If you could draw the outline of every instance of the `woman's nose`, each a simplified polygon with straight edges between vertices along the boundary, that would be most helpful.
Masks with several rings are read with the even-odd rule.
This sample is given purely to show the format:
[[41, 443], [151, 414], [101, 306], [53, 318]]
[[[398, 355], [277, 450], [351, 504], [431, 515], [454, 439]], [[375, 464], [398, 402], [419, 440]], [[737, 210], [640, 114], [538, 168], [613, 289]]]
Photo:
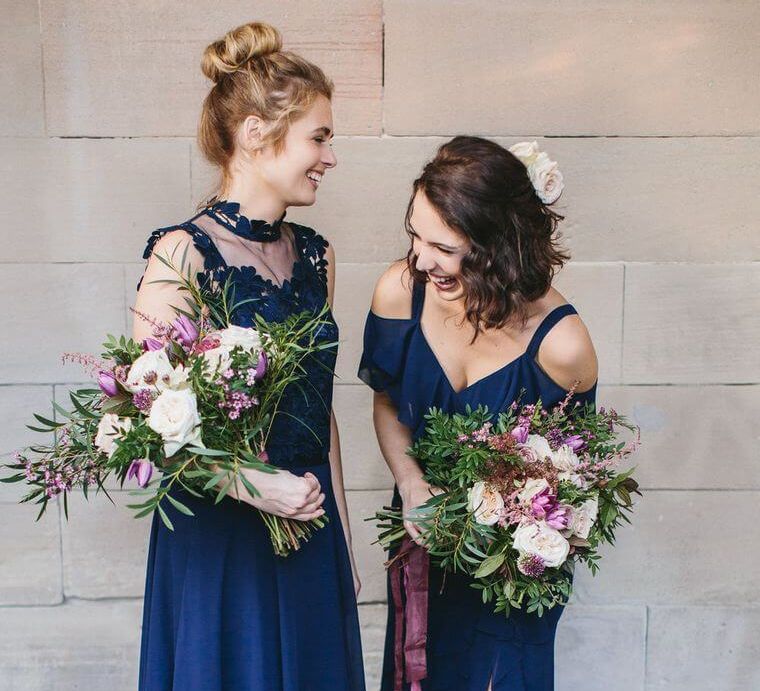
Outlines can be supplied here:
[[337, 163], [337, 159], [333, 150], [332, 147], [327, 147], [327, 152], [322, 158], [322, 162], [325, 167], [330, 168], [335, 167]]
[[435, 263], [429, 255], [423, 250], [417, 251], [416, 263], [415, 261], [416, 268], [420, 271], [431, 271], [435, 267]]

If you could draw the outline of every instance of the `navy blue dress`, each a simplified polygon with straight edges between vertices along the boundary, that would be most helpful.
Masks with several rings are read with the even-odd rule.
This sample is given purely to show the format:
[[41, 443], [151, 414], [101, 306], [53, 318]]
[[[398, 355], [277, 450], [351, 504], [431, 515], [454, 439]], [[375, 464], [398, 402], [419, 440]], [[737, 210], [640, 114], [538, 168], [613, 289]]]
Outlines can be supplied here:
[[[469, 586], [470, 581], [462, 575], [443, 574], [441, 570], [430, 566], [428, 599], [427, 678], [421, 682], [422, 691], [486, 691], [491, 678], [494, 691], [551, 691], [554, 681], [554, 636], [563, 608], [555, 607], [541, 617], [514, 609], [508, 617], [493, 612], [493, 604], [483, 604], [479, 592]], [[422, 284], [414, 284], [411, 319], [387, 319], [369, 312], [364, 333], [364, 350], [359, 371], [360, 378], [376, 390], [387, 392], [398, 411], [398, 420], [411, 429], [414, 440], [424, 432], [426, 411], [434, 406], [448, 413], [464, 413], [466, 406], [486, 405], [493, 414], [506, 410], [519, 396], [522, 403], [535, 403], [540, 397], [545, 406], [553, 406], [568, 394], [542, 370], [536, 359], [541, 342], [550, 329], [565, 316], [577, 313], [571, 305], [562, 305], [550, 312], [536, 330], [525, 352], [513, 361], [458, 392], [454, 390], [425, 338], [420, 325], [425, 289]], [[389, 607], [381, 691], [394, 691], [394, 608]], [[582, 402], [595, 400], [595, 388], [575, 397]], [[396, 489], [393, 500], [395, 506], [402, 505]], [[391, 603], [393, 597], [389, 586], [388, 596]]]
[[[139, 681], [140, 691], [361, 691], [365, 688], [357, 610], [349, 558], [331, 484], [329, 459], [330, 421], [335, 350], [326, 350], [307, 363], [307, 385], [286, 389], [266, 447], [271, 463], [300, 475], [310, 471], [318, 478], [326, 498], [323, 505], [331, 521], [298, 551], [285, 558], [275, 556], [263, 521], [254, 508], [228, 497], [216, 506], [211, 499], [197, 499], [178, 489], [176, 496], [196, 514], [193, 518], [165, 506], [175, 530], [169, 532], [157, 515], [153, 518], [147, 566]], [[195, 222], [201, 215], [183, 224], [154, 232], [144, 253], [147, 260], [158, 238], [179, 228], [189, 233], [205, 260], [205, 272], [199, 275], [200, 280], [233, 278], [237, 300], [256, 299], [235, 313], [234, 324], [252, 326], [254, 312], [276, 322], [297, 311], [321, 309], [326, 302], [326, 241], [309, 228], [290, 223], [297, 251], [291, 278], [280, 287], [259, 275], [253, 267], [228, 267], [209, 235]], [[330, 342], [337, 341], [337, 327], [331, 316], [320, 337]], [[294, 422], [291, 415], [306, 421], [308, 427]]]

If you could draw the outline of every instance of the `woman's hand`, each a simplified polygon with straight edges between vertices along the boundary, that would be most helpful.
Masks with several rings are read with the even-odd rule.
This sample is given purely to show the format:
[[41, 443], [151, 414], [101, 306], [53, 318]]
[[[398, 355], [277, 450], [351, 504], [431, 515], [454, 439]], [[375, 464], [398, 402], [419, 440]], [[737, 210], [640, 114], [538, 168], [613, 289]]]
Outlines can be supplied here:
[[310, 471], [299, 477], [289, 471], [281, 470], [275, 473], [267, 473], [242, 467], [239, 472], [243, 473], [248, 481], [258, 490], [260, 496], [253, 497], [239, 481], [230, 491], [231, 495], [267, 513], [286, 518], [302, 521], [308, 521], [321, 516], [325, 513], [322, 504], [325, 498], [318, 480]]
[[413, 541], [420, 546], [424, 546], [424, 542], [422, 538], [422, 534], [418, 525], [407, 519], [415, 510], [433, 496], [443, 493], [442, 489], [431, 485], [424, 480], [421, 476], [406, 481], [403, 485], [399, 485], [399, 491], [402, 501], [402, 513], [405, 519], [404, 526], [407, 532]]

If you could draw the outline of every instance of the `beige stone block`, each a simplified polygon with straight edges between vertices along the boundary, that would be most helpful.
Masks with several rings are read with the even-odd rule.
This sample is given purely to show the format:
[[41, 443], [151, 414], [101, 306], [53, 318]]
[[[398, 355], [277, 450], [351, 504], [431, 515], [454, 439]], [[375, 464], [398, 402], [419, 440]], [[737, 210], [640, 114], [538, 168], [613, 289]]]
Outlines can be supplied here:
[[760, 275], [755, 264], [710, 265], [632, 264], [626, 267], [623, 379], [624, 383], [751, 383], [760, 381], [760, 358], [755, 344], [760, 336]]
[[[538, 139], [539, 146], [558, 162], [564, 177], [565, 189], [556, 207], [566, 217], [560, 226], [575, 260], [673, 261], [696, 262], [746, 261], [760, 258], [760, 238], [754, 220], [760, 212], [760, 204], [754, 183], [760, 176], [760, 138], [685, 137], [681, 138], [565, 138]], [[520, 139], [500, 137], [499, 143], [508, 147]]]
[[75, 689], [124, 691], [137, 688], [142, 601], [88, 602], [69, 601], [64, 605], [52, 607], [0, 608], [0, 668], [2, 675], [3, 689], [9, 691], [59, 691]]
[[[327, 172], [320, 186], [317, 202], [313, 206], [288, 209], [288, 218], [313, 228], [323, 235], [333, 245], [338, 262], [388, 262], [406, 255], [409, 244], [403, 226], [404, 216], [411, 192], [413, 180], [419, 175], [424, 164], [434, 153], [443, 138], [358, 138], [339, 136], [334, 141], [333, 149], [338, 161], [337, 167]], [[217, 174], [195, 148], [193, 159], [193, 203], [201, 203], [215, 192]]]
[[599, 365], [599, 382], [620, 382], [622, 359], [622, 335], [624, 268], [622, 264], [594, 264], [570, 263], [563, 268], [555, 279], [555, 286], [578, 311], [589, 331], [596, 349]]
[[135, 510], [125, 507], [131, 503], [141, 503], [144, 499], [125, 491], [108, 491], [116, 505], [112, 504], [104, 494], [90, 494], [87, 501], [78, 492], [69, 499], [69, 522], [62, 518], [62, 543], [64, 590], [67, 597], [93, 598], [118, 597], [138, 597], [143, 596], [148, 545], [152, 515], [141, 519], [134, 519]]
[[356, 376], [363, 348], [363, 337], [365, 320], [371, 304], [376, 281], [387, 268], [386, 264], [339, 264], [336, 269], [336, 280], [334, 306], [334, 313], [340, 328], [340, 340], [336, 370], [337, 376], [336, 382], [343, 384], [357, 383], [361, 381]]
[[643, 688], [645, 667], [646, 608], [642, 606], [617, 607], [569, 606], [562, 615], [558, 624], [555, 649], [555, 683], [558, 691], [610, 691], [639, 691]]
[[366, 520], [391, 501], [391, 491], [357, 491], [347, 491], [347, 502], [350, 519], [353, 549], [362, 583], [362, 589], [359, 596], [359, 603], [369, 603], [384, 602], [386, 598], [386, 575], [384, 567], [386, 556], [379, 544], [372, 544], [377, 538], [378, 532], [373, 521]]
[[361, 630], [367, 691], [377, 691], [380, 687], [387, 614], [387, 607], [383, 605], [359, 605], [359, 614]]
[[0, 30], [0, 93], [4, 94], [0, 102], [0, 136], [40, 136], [45, 134], [41, 45], [38, 3], [34, 2], [13, 0], [1, 0], [0, 10], [3, 20]]
[[148, 236], [156, 228], [184, 220], [189, 216], [189, 144], [184, 141], [138, 140], [82, 140], [6, 139], [0, 141], [0, 223], [4, 248], [4, 261], [29, 262], [136, 261], [140, 259]]
[[641, 447], [632, 459], [637, 468], [636, 478], [644, 488], [661, 489], [760, 489], [760, 435], [757, 422], [760, 417], [760, 386], [633, 386], [629, 387], [602, 387], [598, 397], [598, 404], [614, 408], [631, 419], [641, 429]]
[[335, 119], [341, 131], [358, 134], [380, 133], [381, 123], [382, 55], [382, 24], [380, 0], [339, 0], [328, 5], [303, 1], [285, 4], [270, 0], [251, 5], [240, 0], [204, 7], [204, 12], [192, 11], [180, 4], [159, 5], [143, 0], [127, 6], [117, 2], [94, 4], [62, 0], [42, 0], [47, 115], [50, 133], [55, 135], [120, 136], [195, 136], [202, 101], [211, 85], [202, 75], [199, 64], [205, 46], [244, 21], [261, 20], [274, 24], [282, 31], [286, 47], [319, 64], [335, 82]]
[[491, 134], [548, 133], [559, 135], [589, 135], [756, 134], [760, 99], [755, 76], [760, 70], [760, 54], [756, 44], [760, 15], [752, 3], [728, 3], [712, 0], [697, 5], [680, 0], [654, 5], [650, 3], [576, 0], [547, 6], [513, 0], [497, 3], [475, 0], [443, 4], [430, 0], [410, 3], [393, 0], [384, 3], [385, 45], [385, 131], [394, 134], [431, 134], [467, 131]]
[[692, 691], [696, 689], [730, 691], [741, 691], [760, 688], [760, 667], [757, 662], [760, 651], [757, 632], [760, 628], [760, 608], [755, 604], [748, 604], [738, 607], [679, 607], [657, 606], [649, 608], [646, 689], [654, 691]]
[[[58, 507], [54, 501], [43, 516], [36, 522], [39, 506], [6, 503], [4, 495], [0, 500], [0, 523], [4, 527], [0, 534], [0, 605], [20, 605], [53, 604], [61, 602], [63, 597], [61, 574], [60, 532]], [[0, 630], [5, 630], [4, 626], [0, 622]]]
[[65, 351], [99, 354], [107, 333], [120, 334], [124, 332], [124, 280], [122, 267], [117, 265], [71, 264], [5, 264], [0, 269], [0, 294], [15, 296], [6, 306], [6, 319], [14, 328], [6, 333], [3, 358], [0, 364], [0, 382], [41, 383], [59, 381], [81, 381], [84, 371], [76, 364], [61, 365], [61, 356]]
[[372, 418], [372, 403], [373, 391], [365, 385], [335, 386], [334, 397], [334, 409], [341, 437], [341, 450], [344, 482], [347, 489], [360, 490], [393, 489], [393, 478], [380, 452], [374, 430]]
[[36, 413], [52, 419], [53, 411], [51, 403], [53, 399], [53, 387], [44, 385], [35, 386], [0, 386], [0, 418], [3, 422], [2, 429], [0, 433], [0, 454], [7, 454], [32, 444], [47, 443], [52, 440], [52, 436], [28, 430], [27, 425], [39, 425], [32, 415]]
[[757, 555], [753, 546], [760, 540], [757, 513], [760, 491], [670, 491], [648, 490], [637, 501], [631, 525], [620, 526], [615, 547], [603, 546], [599, 573], [594, 578], [585, 567], [577, 567], [573, 604], [629, 604], [636, 603], [677, 605], [700, 604], [742, 605], [760, 599], [760, 581], [757, 577]]

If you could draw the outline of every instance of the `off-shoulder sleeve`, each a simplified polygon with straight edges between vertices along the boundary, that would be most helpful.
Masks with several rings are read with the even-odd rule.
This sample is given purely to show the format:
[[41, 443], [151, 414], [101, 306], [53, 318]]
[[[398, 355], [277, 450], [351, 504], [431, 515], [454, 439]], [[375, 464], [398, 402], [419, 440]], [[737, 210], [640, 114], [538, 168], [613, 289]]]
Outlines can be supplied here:
[[405, 367], [409, 345], [414, 323], [412, 319], [390, 319], [377, 316], [373, 312], [369, 312], [365, 325], [362, 355], [358, 372], [358, 377], [376, 391], [386, 391], [397, 405], [400, 385]]

